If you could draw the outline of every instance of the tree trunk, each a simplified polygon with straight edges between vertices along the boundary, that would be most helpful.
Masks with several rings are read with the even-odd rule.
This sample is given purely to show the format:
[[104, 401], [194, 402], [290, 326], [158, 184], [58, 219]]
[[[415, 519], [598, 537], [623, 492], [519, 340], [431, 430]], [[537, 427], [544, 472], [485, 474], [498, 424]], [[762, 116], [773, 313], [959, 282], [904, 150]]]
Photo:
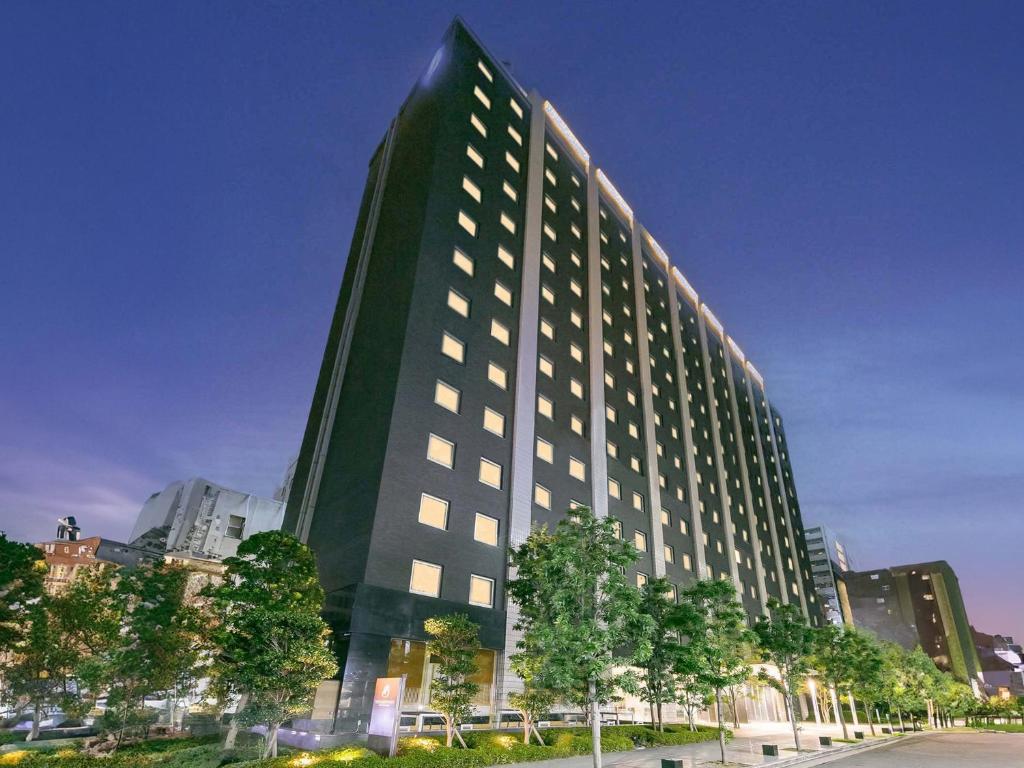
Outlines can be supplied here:
[[592, 679], [588, 682], [588, 689], [590, 698], [591, 726], [592, 744], [593, 764], [594, 768], [602, 768], [601, 739], [601, 729], [599, 705], [597, 694], [597, 689], [596, 680]]
[[268, 730], [266, 743], [263, 756], [264, 759], [275, 757], [277, 757], [277, 740], [280, 723], [272, 723]]
[[722, 702], [721, 689], [717, 687], [715, 691], [716, 697], [716, 703], [718, 735], [722, 763], [724, 764], [726, 760], [725, 755], [725, 746], [724, 727], [722, 709]]
[[664, 732], [662, 712], [662, 702], [659, 700], [657, 703], [657, 710], [658, 728], [659, 732]]
[[531, 733], [532, 723], [531, 719], [527, 713], [523, 713], [524, 723], [524, 728], [523, 741], [524, 745], [528, 745], [530, 739]]
[[899, 708], [897, 708], [898, 721], [900, 725], [901, 732], [905, 731], [905, 726], [904, 721], [902, 715], [902, 710]]
[[795, 697], [787, 684], [786, 688], [787, 692], [787, 699], [789, 703], [790, 713], [790, 717], [794, 739], [795, 747], [798, 754], [802, 751], [800, 746], [795, 705], [796, 707]]
[[876, 735], [874, 724], [872, 719], [869, 705], [866, 701], [864, 704], [865, 708], [865, 712], [867, 720], [870, 730], [872, 736]]
[[837, 693], [834, 686], [832, 688], [833, 700], [835, 703], [837, 718], [841, 725], [844, 741], [849, 738], [844, 714], [842, 710], [841, 702], [839, 701]]
[[446, 746], [450, 748], [452, 747], [454, 738], [454, 723], [447, 717], [444, 718], [445, 723], [446, 737]]
[[36, 702], [33, 709], [33, 718], [30, 732], [26, 738], [26, 741], [32, 741], [37, 740], [39, 736], [41, 715], [40, 708], [40, 704]]
[[696, 731], [693, 714], [693, 705], [688, 704], [686, 708], [687, 713], [687, 717], [690, 731]]
[[239, 726], [238, 717], [248, 702], [248, 693], [242, 693], [231, 721], [223, 745], [224, 750], [234, 749]]

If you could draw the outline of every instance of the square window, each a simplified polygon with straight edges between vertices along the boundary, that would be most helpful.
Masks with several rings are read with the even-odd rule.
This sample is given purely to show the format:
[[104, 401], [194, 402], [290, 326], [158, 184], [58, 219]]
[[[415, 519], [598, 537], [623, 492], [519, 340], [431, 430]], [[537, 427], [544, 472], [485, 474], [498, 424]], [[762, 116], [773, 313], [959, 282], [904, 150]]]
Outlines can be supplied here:
[[523, 140], [521, 134], [515, 129], [510, 125], [507, 128], [508, 133], [518, 146], [523, 146]]
[[642, 473], [640, 458], [634, 455], [630, 457], [630, 466], [633, 471], [637, 473]]
[[553, 160], [558, 161], [558, 155], [557, 153], [550, 143], [546, 143], [546, 151]]
[[553, 186], [557, 186], [557, 180], [555, 176], [551, 170], [546, 168], [545, 171], [545, 177], [548, 182]]
[[[486, 126], [475, 114], [471, 113], [470, 121], [473, 127], [485, 138], [487, 137], [487, 130]], [[478, 165], [482, 163], [482, 157], [480, 162]]]
[[570, 392], [576, 397], [580, 399], [584, 399], [584, 389], [582, 383], [575, 379], [570, 379]]
[[457, 247], [453, 252], [453, 263], [460, 269], [472, 278], [474, 272], [474, 263], [471, 257], [468, 256]]
[[553, 213], [557, 213], [557, 206], [553, 199], [549, 195], [544, 195], [544, 202], [546, 207]]
[[537, 458], [550, 464], [553, 464], [554, 458], [554, 454], [553, 445], [549, 442], [537, 436], [536, 441], [536, 454]]
[[475, 220], [463, 211], [460, 210], [458, 216], [458, 222], [469, 235], [476, 237], [478, 226]]
[[510, 343], [510, 332], [508, 328], [497, 320], [492, 319], [491, 324], [491, 336], [502, 344], [508, 346]]
[[622, 525], [621, 521], [613, 519], [612, 522], [612, 527], [616, 537], [620, 539], [622, 538]]
[[469, 603], [476, 606], [489, 607], [493, 607], [494, 587], [494, 580], [473, 573], [470, 580]]
[[485, 458], [480, 459], [478, 478], [481, 483], [485, 484], [497, 489], [501, 489], [502, 485], [502, 466]]
[[246, 519], [244, 516], [231, 514], [229, 517], [224, 536], [227, 538], [238, 539], [242, 539]]
[[606, 386], [611, 389], [615, 389], [615, 379], [614, 375], [607, 371], [606, 371], [604, 375], [604, 379]]
[[544, 319], [540, 319], [540, 331], [542, 335], [549, 339], [554, 340], [555, 336], [555, 330], [553, 324]]
[[578, 329], [582, 329], [583, 325], [582, 315], [574, 310], [570, 314], [570, 319], [573, 325]]
[[479, 86], [474, 86], [474, 94], [479, 101], [483, 104], [485, 108], [490, 109], [491, 104], [490, 100], [482, 90]]
[[689, 533], [688, 527], [686, 521], [680, 518], [679, 523], [680, 532], [685, 535], [688, 535]]
[[433, 527], [443, 530], [447, 530], [447, 520], [448, 516], [449, 502], [425, 493], [422, 493], [418, 513], [418, 522]]
[[496, 519], [478, 512], [475, 514], [474, 529], [474, 539], [479, 542], [493, 546], [497, 546], [498, 540], [499, 521]]
[[621, 486], [619, 482], [612, 478], [608, 478], [608, 492], [611, 497], [617, 499], [621, 499]]
[[671, 526], [671, 515], [670, 511], [663, 508], [661, 511], [661, 520], [662, 524], [667, 526]]
[[644, 499], [641, 494], [637, 492], [632, 492], [632, 505], [635, 510], [642, 512], [644, 509]]
[[643, 588], [648, 582], [648, 576], [641, 572], [637, 572], [636, 577], [636, 583], [638, 588]]
[[544, 222], [543, 229], [544, 235], [553, 241], [557, 241], [557, 235], [554, 229], [548, 224]]
[[542, 298], [550, 304], [553, 305], [555, 304], [555, 293], [550, 287], [546, 285], [542, 285], [541, 290], [541, 294]]
[[692, 570], [692, 564], [690, 555], [685, 552], [682, 556], [682, 566], [688, 571]]
[[513, 112], [521, 119], [523, 118], [523, 112], [522, 108], [515, 99], [510, 99], [509, 105]]
[[534, 496], [534, 502], [539, 506], [545, 509], [551, 510], [551, 494], [549, 490], [543, 486], [535, 483]]
[[488, 367], [488, 380], [493, 384], [497, 386], [502, 390], [506, 390], [508, 385], [508, 378], [507, 371], [493, 362], [489, 362]]
[[646, 552], [647, 550], [647, 538], [644, 532], [637, 530], [634, 533], [634, 545], [639, 551]]
[[446, 332], [443, 334], [441, 351], [445, 355], [459, 363], [463, 363], [465, 356], [465, 344], [450, 334]]
[[439, 405], [455, 413], [459, 413], [460, 405], [460, 391], [441, 380], [436, 380], [435, 387], [434, 402]]
[[463, 317], [469, 317], [470, 311], [470, 305], [468, 300], [463, 296], [453, 289], [449, 289], [447, 300], [448, 307]]
[[488, 407], [484, 407], [483, 428], [488, 431], [500, 437], [505, 437], [505, 417], [500, 413]]
[[503, 211], [500, 216], [500, 222], [505, 229], [514, 235], [516, 232], [516, 224], [514, 220]]
[[570, 355], [576, 362], [583, 363], [583, 351], [581, 347], [574, 343], [570, 343]]
[[554, 420], [554, 404], [550, 399], [542, 395], [538, 395], [537, 404], [537, 409], [539, 414], [549, 419]]
[[494, 287], [494, 294], [497, 299], [508, 306], [511, 306], [513, 302], [513, 296], [512, 291], [500, 282], [496, 281]]
[[454, 443], [431, 433], [428, 439], [428, 443], [427, 456], [428, 460], [441, 465], [449, 469], [453, 467], [454, 459], [455, 447]]
[[636, 439], [639, 439], [639, 429], [637, 424], [633, 422], [629, 422], [628, 428], [628, 432], [630, 436]]
[[513, 255], [506, 249], [502, 246], [498, 246], [498, 259], [510, 269], [514, 269], [515, 260]]
[[506, 162], [517, 174], [520, 170], [520, 163], [510, 152], [506, 151], [505, 156]]
[[574, 295], [578, 297], [582, 297], [583, 291], [581, 284], [574, 279], [570, 281], [570, 289]]
[[545, 267], [552, 273], [556, 272], [556, 264], [553, 258], [546, 252], [542, 254], [542, 262]]
[[570, 421], [570, 426], [572, 431], [581, 437], [584, 436], [585, 426], [584, 420], [575, 415], [572, 415]]
[[608, 455], [613, 458], [618, 458], [618, 448], [615, 443], [611, 441], [606, 441], [606, 450]]
[[550, 378], [554, 378], [554, 363], [549, 359], [542, 355], [538, 358], [538, 370], [543, 374]]
[[664, 545], [664, 558], [666, 562], [670, 563], [674, 563], [674, 548], [670, 545]]
[[477, 167], [482, 168], [484, 167], [484, 156], [471, 144], [467, 144], [466, 154]]
[[616, 423], [617, 419], [617, 414], [616, 409], [612, 406], [606, 404], [606, 417], [608, 421], [612, 423]]
[[514, 202], [518, 202], [518, 195], [517, 190], [507, 181], [503, 181], [503, 192]]
[[482, 198], [482, 194], [480, 188], [468, 177], [464, 176], [462, 184], [462, 189], [473, 198], [476, 202], [480, 202]]
[[442, 573], [442, 566], [417, 560], [413, 560], [411, 574], [409, 592], [439, 598]]
[[493, 77], [489, 69], [482, 61], [478, 60], [478, 68], [480, 71], [486, 78], [489, 82], [493, 82]]
[[586, 466], [584, 462], [573, 457], [570, 457], [569, 464], [569, 475], [582, 482], [586, 482]]

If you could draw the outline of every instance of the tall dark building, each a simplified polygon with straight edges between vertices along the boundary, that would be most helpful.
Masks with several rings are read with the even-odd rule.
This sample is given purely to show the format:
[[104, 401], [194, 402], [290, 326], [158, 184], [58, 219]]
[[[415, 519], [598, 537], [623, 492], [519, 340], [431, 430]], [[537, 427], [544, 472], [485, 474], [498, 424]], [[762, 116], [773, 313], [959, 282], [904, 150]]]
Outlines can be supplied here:
[[881, 639], [897, 643], [909, 650], [919, 646], [931, 657], [938, 667], [980, 690], [983, 683], [980, 664], [970, 624], [956, 574], [945, 560], [898, 566], [871, 571], [847, 572], [842, 575], [848, 601], [842, 605], [845, 622], [869, 631]]
[[639, 583], [662, 574], [682, 586], [701, 576], [733, 580], [751, 617], [761, 614], [769, 597], [795, 603], [819, 622], [783, 420], [766, 396], [764, 381], [547, 100], [522, 88], [462, 23], [456, 19], [370, 161], [366, 187], [288, 502], [286, 525], [316, 550], [327, 599], [326, 613], [341, 640], [342, 674], [335, 729], [364, 730], [376, 676], [407, 673], [406, 709], [424, 708], [431, 674], [424, 650], [423, 618], [445, 612], [464, 611], [481, 625], [479, 712], [493, 714], [517, 683], [504, 658], [515, 641], [504, 592], [508, 549], [524, 540], [533, 525], [556, 523], [572, 505], [583, 504], [615, 519], [622, 535], [642, 553], [632, 577]]

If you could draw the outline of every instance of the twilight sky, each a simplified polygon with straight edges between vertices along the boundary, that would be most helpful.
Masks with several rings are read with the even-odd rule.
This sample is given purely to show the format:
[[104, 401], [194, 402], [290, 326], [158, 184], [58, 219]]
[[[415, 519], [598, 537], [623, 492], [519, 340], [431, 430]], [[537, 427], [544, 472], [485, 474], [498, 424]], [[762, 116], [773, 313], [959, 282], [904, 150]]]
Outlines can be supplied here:
[[86, 533], [124, 537], [145, 497], [174, 480], [195, 475], [269, 496], [298, 448], [371, 152], [455, 14], [460, 12], [495, 55], [511, 62], [518, 80], [548, 97], [766, 377], [770, 396], [785, 416], [804, 517], [830, 525], [846, 542], [858, 568], [946, 558], [959, 573], [972, 620], [985, 631], [1024, 635], [1021, 559], [1024, 523], [1024, 6], [1017, 2], [575, 3], [58, 2], [7, 0], [0, 10], [0, 527], [17, 539], [48, 539], [58, 515], [76, 514]]

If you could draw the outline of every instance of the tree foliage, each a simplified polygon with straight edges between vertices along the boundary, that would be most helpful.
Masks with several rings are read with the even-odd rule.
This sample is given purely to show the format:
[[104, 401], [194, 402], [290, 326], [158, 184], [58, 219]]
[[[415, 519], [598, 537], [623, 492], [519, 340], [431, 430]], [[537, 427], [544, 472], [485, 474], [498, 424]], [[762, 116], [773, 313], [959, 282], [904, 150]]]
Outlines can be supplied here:
[[649, 632], [650, 653], [640, 666], [639, 694], [649, 705], [659, 730], [663, 730], [663, 704], [675, 701], [678, 693], [675, 667], [680, 651], [679, 635], [671, 624], [676, 607], [671, 599], [672, 587], [666, 578], [650, 579], [641, 589], [640, 612], [650, 620], [647, 628]]
[[753, 627], [758, 643], [758, 650], [762, 660], [773, 665], [779, 672], [778, 683], [785, 699], [791, 722], [796, 751], [800, 751], [797, 726], [796, 695], [810, 668], [810, 661], [814, 646], [814, 632], [808, 625], [800, 607], [794, 604], [782, 604], [773, 598], [767, 602], [768, 616], [760, 617]]
[[[446, 746], [451, 747], [459, 725], [471, 715], [473, 699], [480, 687], [470, 678], [476, 671], [476, 653], [479, 646], [479, 627], [464, 614], [453, 614], [447, 616], [433, 617], [424, 621], [424, 629], [430, 639], [427, 643], [427, 652], [435, 666], [434, 676], [430, 686], [430, 706], [444, 718], [446, 733]], [[465, 746], [460, 734], [458, 739]]]
[[15, 643], [21, 639], [27, 626], [26, 615], [31, 605], [42, 597], [44, 580], [47, 570], [43, 552], [35, 546], [9, 540], [4, 532], [0, 532], [0, 656], [12, 650]]

